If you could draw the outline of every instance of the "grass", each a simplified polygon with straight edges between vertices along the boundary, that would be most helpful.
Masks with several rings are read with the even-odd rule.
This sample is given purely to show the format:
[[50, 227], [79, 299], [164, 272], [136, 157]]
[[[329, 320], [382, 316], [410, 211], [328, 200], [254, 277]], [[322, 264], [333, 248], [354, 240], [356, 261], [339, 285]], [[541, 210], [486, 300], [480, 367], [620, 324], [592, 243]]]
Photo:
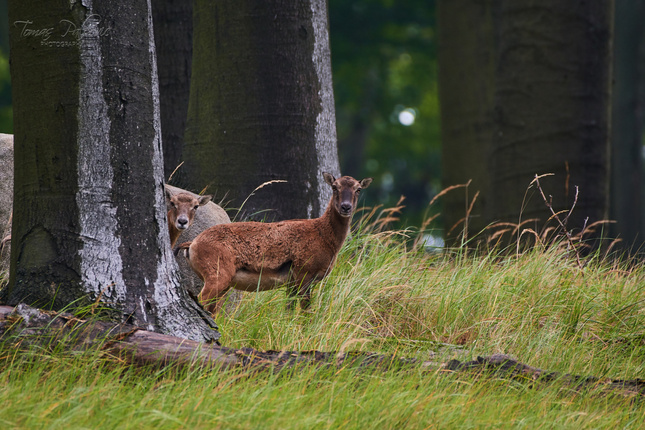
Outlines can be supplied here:
[[[332, 272], [314, 291], [313, 312], [287, 312], [285, 291], [244, 294], [238, 302], [228, 305], [228, 313], [217, 316], [224, 345], [279, 350], [369, 351], [440, 361], [451, 359], [468, 360], [480, 355], [508, 353], [522, 362], [553, 371], [624, 379], [645, 378], [645, 270], [642, 265], [603, 261], [592, 256], [584, 268], [558, 247], [507, 257], [497, 255], [469, 256], [458, 250], [451, 254], [427, 254], [407, 250], [400, 237], [406, 232], [357, 233], [345, 245]], [[206, 428], [546, 428], [550, 429], [643, 428], [645, 409], [643, 399], [605, 393], [593, 387], [577, 391], [561, 383], [544, 384], [459, 373], [409, 371], [404, 374], [308, 367], [276, 373], [253, 373], [245, 370], [159, 369], [128, 366], [97, 351], [73, 354], [57, 351], [20, 352], [7, 342], [0, 344], [0, 426], [10, 428]]]

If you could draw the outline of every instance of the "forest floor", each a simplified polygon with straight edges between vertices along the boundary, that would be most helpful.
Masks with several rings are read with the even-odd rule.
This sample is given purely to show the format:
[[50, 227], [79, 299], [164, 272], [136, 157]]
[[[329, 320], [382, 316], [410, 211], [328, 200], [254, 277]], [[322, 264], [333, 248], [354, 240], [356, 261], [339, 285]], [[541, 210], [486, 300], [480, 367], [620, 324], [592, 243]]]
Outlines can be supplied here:
[[[636, 261], [603, 259], [598, 254], [579, 259], [564, 245], [518, 253], [474, 255], [462, 249], [434, 254], [411, 248], [408, 239], [414, 232], [358, 232], [346, 243], [331, 274], [315, 289], [311, 312], [287, 311], [285, 291], [246, 293], [216, 318], [226, 347], [264, 350], [370, 352], [439, 363], [474, 360], [479, 356], [506, 354], [525, 364], [563, 374], [630, 380], [645, 378], [645, 268]], [[645, 422], [645, 396], [626, 390], [607, 390], [603, 383], [573, 386], [563, 378], [546, 381], [477, 372], [452, 372], [440, 366], [386, 372], [351, 366], [304, 366], [276, 371], [258, 371], [243, 367], [229, 368], [132, 366], [100, 349], [73, 353], [50, 346], [25, 351], [8, 341], [0, 342], [0, 426], [7, 428], [305, 428], [641, 428]]]

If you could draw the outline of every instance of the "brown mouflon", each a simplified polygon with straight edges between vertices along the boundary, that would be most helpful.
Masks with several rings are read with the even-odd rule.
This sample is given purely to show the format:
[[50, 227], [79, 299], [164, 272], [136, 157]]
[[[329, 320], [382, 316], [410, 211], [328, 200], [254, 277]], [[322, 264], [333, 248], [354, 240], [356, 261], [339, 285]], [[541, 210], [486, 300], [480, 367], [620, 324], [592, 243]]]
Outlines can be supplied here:
[[331, 269], [350, 229], [351, 218], [356, 208], [359, 193], [372, 182], [372, 177], [359, 181], [347, 175], [337, 179], [329, 173], [322, 173], [326, 182], [332, 187], [333, 195], [325, 212], [320, 218], [291, 220], [271, 223], [245, 222], [216, 225], [204, 231], [191, 242], [181, 243], [174, 252], [185, 249], [191, 267], [205, 283], [199, 299], [209, 312], [216, 313], [221, 305], [221, 299], [230, 288], [251, 292], [270, 290], [286, 284], [290, 298], [299, 297], [302, 310], [309, 308], [312, 285], [325, 277]]

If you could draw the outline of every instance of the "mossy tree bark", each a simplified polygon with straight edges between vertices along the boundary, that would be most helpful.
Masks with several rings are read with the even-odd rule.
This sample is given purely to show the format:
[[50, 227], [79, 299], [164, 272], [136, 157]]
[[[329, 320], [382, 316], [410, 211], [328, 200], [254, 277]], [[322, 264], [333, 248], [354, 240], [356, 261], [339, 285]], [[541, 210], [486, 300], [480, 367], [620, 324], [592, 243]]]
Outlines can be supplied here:
[[10, 2], [11, 48], [15, 130], [15, 177], [10, 284], [2, 293], [10, 305], [20, 302], [55, 309], [98, 302], [117, 311], [117, 318], [151, 330], [197, 340], [215, 340], [218, 336], [214, 322], [178, 285], [176, 266], [169, 245], [163, 191], [163, 167], [159, 120], [158, 89], [150, 4], [147, 0], [104, 2], [72, 2], [17, 0]]
[[200, 190], [207, 186], [210, 192], [226, 194], [232, 200], [228, 207], [240, 207], [247, 196], [263, 182], [286, 179], [287, 183], [274, 183], [259, 190], [244, 204], [244, 214], [270, 219], [307, 218], [322, 215], [331, 196], [322, 176], [322, 171], [339, 174], [328, 34], [327, 5], [326, 0], [312, 0], [303, 2], [228, 0], [216, 2], [197, 0], [195, 4], [193, 64], [188, 119], [183, 156], [184, 162], [178, 181], [188, 189]]
[[[446, 231], [447, 245], [457, 245], [461, 243], [462, 234], [466, 228], [466, 239], [481, 232], [487, 226], [490, 201], [489, 179], [491, 174], [488, 161], [492, 145], [494, 112], [493, 108], [495, 67], [494, 0], [439, 0], [437, 4], [439, 48], [438, 54], [441, 107], [442, 149], [442, 181], [444, 188], [470, 182], [468, 189], [460, 189], [447, 193], [442, 199], [443, 205], [442, 214]], [[469, 218], [465, 219], [470, 203], [479, 191]]]
[[193, 0], [172, 1], [164, 0], [152, 0], [152, 8], [159, 81], [161, 121], [164, 162], [164, 176], [167, 180], [173, 172], [181, 163], [188, 107], [192, 59], [193, 11]]

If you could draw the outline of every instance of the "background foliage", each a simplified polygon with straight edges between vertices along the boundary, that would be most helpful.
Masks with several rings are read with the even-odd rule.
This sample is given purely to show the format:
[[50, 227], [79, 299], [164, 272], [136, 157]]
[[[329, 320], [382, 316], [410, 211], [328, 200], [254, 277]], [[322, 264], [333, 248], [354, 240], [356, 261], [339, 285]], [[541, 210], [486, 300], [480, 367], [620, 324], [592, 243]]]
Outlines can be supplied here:
[[2, 0], [0, 3], [0, 17], [4, 17], [0, 21], [0, 133], [13, 133], [12, 109], [11, 86], [10, 81], [9, 58], [8, 23], [7, 18], [7, 0]]
[[[437, 81], [435, 2], [420, 0], [397, 2], [389, 0], [362, 0], [350, 2], [339, 0], [330, 0], [329, 5], [332, 60], [341, 169], [349, 175], [374, 177], [378, 192], [373, 191], [365, 196], [367, 205], [384, 204], [391, 207], [405, 194], [407, 208], [404, 214], [408, 224], [419, 225], [428, 202], [440, 189], [440, 149], [439, 108]], [[399, 113], [404, 109], [411, 109], [415, 115], [414, 123], [408, 126], [399, 123]]]

